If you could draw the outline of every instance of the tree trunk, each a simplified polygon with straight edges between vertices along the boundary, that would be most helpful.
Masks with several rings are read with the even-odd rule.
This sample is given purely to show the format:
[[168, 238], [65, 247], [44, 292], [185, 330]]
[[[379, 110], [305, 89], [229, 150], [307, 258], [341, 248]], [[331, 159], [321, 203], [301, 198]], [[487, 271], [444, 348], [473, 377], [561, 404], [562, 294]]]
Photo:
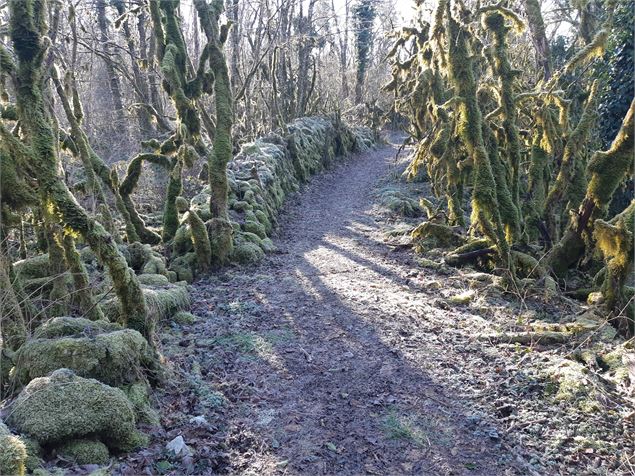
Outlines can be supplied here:
[[140, 331], [152, 342], [153, 322], [147, 315], [144, 296], [133, 270], [129, 268], [111, 235], [80, 206], [58, 173], [60, 165], [56, 144], [57, 139], [52, 129], [47, 107], [43, 99], [44, 83], [44, 58], [49, 44], [46, 38], [46, 3], [35, 0], [10, 0], [11, 36], [18, 61], [16, 79], [17, 111], [26, 145], [21, 143], [2, 126], [0, 133], [4, 140], [11, 140], [14, 147], [31, 158], [30, 164], [42, 193], [48, 202], [44, 205], [50, 206], [56, 211], [65, 226], [81, 235], [95, 253], [100, 262], [107, 266], [121, 306], [121, 323]]
[[98, 24], [100, 32], [100, 41], [102, 45], [103, 54], [107, 58], [104, 63], [108, 76], [110, 92], [114, 110], [116, 114], [116, 119], [120, 128], [125, 127], [126, 123], [122, 96], [119, 78], [110, 58], [111, 54], [109, 42], [108, 23], [106, 9], [106, 0], [96, 0], [96, 4]]
[[536, 62], [543, 71], [543, 77], [544, 81], [548, 81], [552, 74], [552, 63], [549, 43], [546, 34], [545, 27], [539, 0], [522, 0], [527, 18], [527, 22], [531, 33], [532, 39], [536, 52]]
[[594, 225], [594, 221], [605, 213], [615, 191], [627, 175], [633, 172], [634, 130], [635, 99], [633, 100], [620, 129], [608, 150], [595, 152], [587, 167], [587, 173], [589, 180], [585, 197], [577, 212], [572, 215], [567, 229], [563, 237], [550, 253], [548, 261], [556, 276], [563, 276], [570, 266], [579, 260], [585, 249], [585, 236], [590, 238]]

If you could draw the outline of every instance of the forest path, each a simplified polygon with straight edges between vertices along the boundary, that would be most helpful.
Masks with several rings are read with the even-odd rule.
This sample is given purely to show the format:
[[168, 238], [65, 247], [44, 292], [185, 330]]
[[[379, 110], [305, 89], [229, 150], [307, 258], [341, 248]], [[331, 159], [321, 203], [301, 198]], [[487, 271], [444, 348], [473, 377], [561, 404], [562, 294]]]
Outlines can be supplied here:
[[435, 291], [409, 287], [415, 265], [409, 252], [394, 252], [383, 242], [382, 225], [384, 220], [375, 203], [378, 188], [391, 171], [396, 148], [388, 146], [348, 160], [317, 177], [284, 210], [275, 243], [279, 251], [255, 266], [229, 269], [223, 274], [198, 281], [193, 290], [193, 312], [201, 318], [184, 333], [171, 360], [196, 382], [197, 401], [190, 404], [190, 415], [202, 414], [211, 426], [185, 434], [186, 441], [197, 449], [196, 473], [203, 472], [205, 458], [213, 471], [247, 474], [430, 474], [516, 474], [511, 457], [494, 429], [486, 426], [466, 408], [461, 397], [444, 385], [434, 369], [453, 372], [471, 355], [447, 350], [437, 322], [425, 316], [444, 311], [432, 306]]

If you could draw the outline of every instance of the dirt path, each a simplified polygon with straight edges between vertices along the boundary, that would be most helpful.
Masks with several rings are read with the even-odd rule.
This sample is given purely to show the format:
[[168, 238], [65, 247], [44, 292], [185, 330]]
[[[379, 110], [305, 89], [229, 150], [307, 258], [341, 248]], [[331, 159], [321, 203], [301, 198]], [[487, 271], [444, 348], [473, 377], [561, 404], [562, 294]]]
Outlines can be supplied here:
[[[413, 265], [408, 253], [393, 253], [382, 240], [381, 225], [383, 220], [375, 206], [373, 193], [381, 178], [389, 173], [395, 150], [389, 147], [350, 160], [315, 179], [285, 210], [275, 242], [278, 251], [253, 268], [236, 268], [196, 283], [193, 294], [193, 312], [200, 320], [165, 337], [164, 344], [175, 369], [189, 382], [189, 387], [167, 390], [180, 395], [163, 413], [172, 415], [174, 430], [165, 437], [181, 434], [197, 454], [189, 469], [194, 474], [221, 472], [248, 474], [521, 474], [497, 430], [483, 421], [456, 392], [445, 387], [439, 373], [454, 372], [468, 354], [443, 355], [447, 348], [435, 329], [439, 324], [426, 316], [445, 312], [431, 305], [436, 291], [411, 287]], [[186, 426], [181, 423], [194, 414], [203, 417]]]

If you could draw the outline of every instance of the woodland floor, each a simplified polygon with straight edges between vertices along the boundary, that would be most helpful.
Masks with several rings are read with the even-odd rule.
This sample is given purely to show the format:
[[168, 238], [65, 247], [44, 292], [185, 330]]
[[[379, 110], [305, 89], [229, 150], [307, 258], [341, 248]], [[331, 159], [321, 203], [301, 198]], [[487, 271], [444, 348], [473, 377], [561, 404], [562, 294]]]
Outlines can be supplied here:
[[[152, 446], [115, 463], [115, 474], [358, 474], [485, 475], [528, 474], [628, 474], [611, 455], [620, 450], [633, 452], [631, 427], [603, 415], [588, 417], [564, 412], [543, 399], [544, 387], [532, 369], [541, 358], [526, 355], [513, 346], [496, 346], [477, 340], [476, 333], [497, 329], [501, 322], [535, 310], [500, 294], [486, 305], [447, 305], [448, 297], [468, 289], [462, 270], [423, 268], [411, 250], [388, 245], [386, 231], [395, 226], [394, 217], [378, 204], [378, 193], [398, 175], [394, 147], [389, 146], [348, 160], [315, 178], [302, 192], [291, 199], [281, 216], [275, 243], [279, 250], [254, 267], [233, 267], [194, 283], [192, 312], [199, 318], [194, 324], [175, 324], [162, 330], [162, 351], [173, 375], [156, 396], [164, 430], [155, 433]], [[180, 434], [194, 453], [192, 457], [168, 458], [165, 444]], [[585, 425], [606, 448], [580, 446], [575, 438]], [[540, 312], [573, 312], [577, 310], [541, 308]]]

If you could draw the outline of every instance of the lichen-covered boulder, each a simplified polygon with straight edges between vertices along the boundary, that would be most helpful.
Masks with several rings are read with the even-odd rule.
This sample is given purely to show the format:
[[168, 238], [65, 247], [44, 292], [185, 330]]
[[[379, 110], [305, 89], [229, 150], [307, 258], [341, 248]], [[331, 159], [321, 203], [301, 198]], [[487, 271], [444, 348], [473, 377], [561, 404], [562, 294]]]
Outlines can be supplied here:
[[105, 444], [98, 440], [88, 439], [75, 439], [63, 443], [56, 448], [56, 454], [67, 460], [79, 465], [90, 464], [106, 464], [110, 458], [108, 448]]
[[39, 339], [48, 339], [65, 336], [72, 336], [77, 335], [90, 336], [119, 330], [123, 330], [120, 324], [103, 320], [93, 321], [88, 319], [65, 316], [53, 318], [45, 322], [34, 331], [33, 337]]
[[78, 376], [95, 378], [109, 385], [116, 386], [144, 380], [144, 369], [153, 369], [156, 365], [152, 352], [145, 338], [137, 331], [130, 329], [125, 329], [83, 338], [77, 335], [52, 338], [38, 338], [27, 341], [16, 353], [15, 379], [23, 385], [38, 377], [43, 377], [60, 368], [72, 369]]
[[36, 378], [30, 382], [10, 405], [6, 423], [13, 429], [34, 439], [43, 445], [55, 445], [69, 440], [86, 437], [98, 439], [112, 449], [129, 451], [143, 444], [143, 438], [135, 428], [136, 421], [133, 406], [122, 391], [95, 380], [78, 377], [70, 369], [59, 369], [47, 377]]
[[21, 476], [25, 474], [27, 455], [27, 451], [24, 443], [18, 436], [12, 435], [6, 425], [0, 421], [0, 475], [17, 475]]

